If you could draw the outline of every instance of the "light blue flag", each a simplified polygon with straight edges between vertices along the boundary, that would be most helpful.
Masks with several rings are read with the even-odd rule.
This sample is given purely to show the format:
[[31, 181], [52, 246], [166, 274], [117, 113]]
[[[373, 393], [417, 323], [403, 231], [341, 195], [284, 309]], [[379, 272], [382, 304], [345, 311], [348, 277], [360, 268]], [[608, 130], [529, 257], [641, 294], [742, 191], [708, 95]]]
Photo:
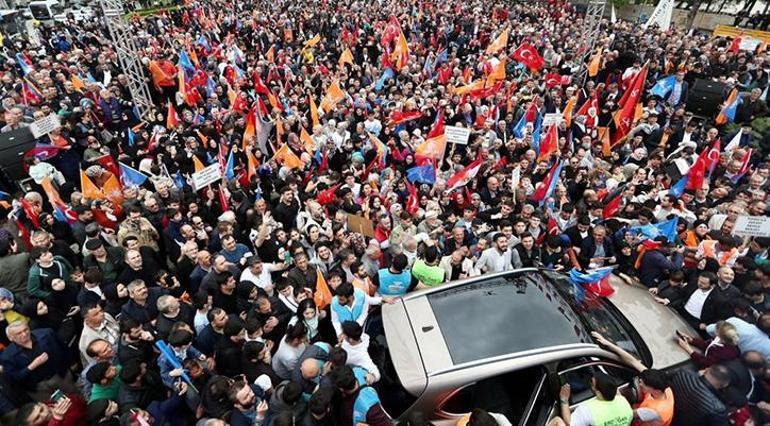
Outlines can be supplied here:
[[654, 239], [660, 236], [666, 237], [669, 243], [675, 241], [676, 237], [676, 231], [678, 222], [678, 218], [674, 218], [667, 221], [656, 224], [651, 224], [639, 226], [634, 226], [629, 228], [629, 231], [638, 235], [639, 235], [645, 239]]
[[412, 182], [419, 182], [429, 184], [431, 185], [435, 183], [435, 167], [431, 164], [427, 164], [425, 165], [411, 168], [407, 170], [407, 179]]
[[375, 90], [378, 92], [382, 90], [383, 87], [385, 82], [390, 79], [394, 76], [394, 72], [391, 68], [387, 68], [389, 69], [386, 69], [378, 80], [375, 86]]
[[689, 180], [689, 175], [684, 175], [680, 180], [669, 189], [669, 194], [676, 198], [680, 198], [684, 192], [686, 188], [687, 184]]
[[651, 90], [650, 89], [651, 94], [657, 96], [661, 98], [665, 98], [670, 91], [673, 90], [675, 84], [676, 78], [675, 76], [669, 76], [658, 80]]
[[139, 171], [121, 162], [119, 162], [121, 177], [124, 186], [141, 186], [149, 178]]

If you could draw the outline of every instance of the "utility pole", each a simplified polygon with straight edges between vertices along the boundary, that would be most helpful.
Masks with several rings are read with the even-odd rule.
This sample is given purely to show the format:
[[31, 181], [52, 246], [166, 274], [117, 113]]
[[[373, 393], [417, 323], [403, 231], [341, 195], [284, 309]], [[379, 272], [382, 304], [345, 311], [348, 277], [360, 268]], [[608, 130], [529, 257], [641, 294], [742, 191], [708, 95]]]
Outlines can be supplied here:
[[590, 0], [588, 3], [582, 29], [580, 49], [576, 56], [580, 68], [575, 77], [574, 82], [578, 84], [583, 84], [587, 78], [588, 72], [588, 67], [587, 60], [595, 53], [594, 49], [600, 30], [600, 26], [606, 6], [606, 0]]

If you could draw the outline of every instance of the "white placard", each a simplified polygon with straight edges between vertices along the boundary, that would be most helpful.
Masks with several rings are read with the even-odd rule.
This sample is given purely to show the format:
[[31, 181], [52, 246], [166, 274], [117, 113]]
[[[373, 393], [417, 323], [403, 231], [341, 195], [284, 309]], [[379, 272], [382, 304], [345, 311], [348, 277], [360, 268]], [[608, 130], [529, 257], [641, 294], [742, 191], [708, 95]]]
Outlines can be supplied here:
[[222, 176], [219, 163], [215, 163], [206, 167], [202, 170], [198, 172], [192, 174], [192, 185], [194, 190], [197, 191], [204, 187], [216, 182], [222, 178]]
[[553, 124], [559, 125], [564, 119], [563, 114], [559, 113], [547, 113], [544, 117], [542, 123], [542, 128], [545, 128]]
[[50, 133], [57, 128], [61, 127], [60, 122], [58, 115], [54, 114], [50, 114], [50, 115], [34, 122], [30, 125], [30, 129], [36, 139], [46, 135]]
[[467, 145], [470, 136], [471, 130], [467, 128], [454, 126], [445, 126], [445, 136], [448, 143]]
[[755, 51], [759, 46], [762, 42], [760, 40], [748, 37], [743, 37], [740, 41], [739, 46], [739, 50], [751, 51]]
[[733, 234], [741, 236], [770, 237], [770, 217], [760, 216], [738, 216], [733, 229]]

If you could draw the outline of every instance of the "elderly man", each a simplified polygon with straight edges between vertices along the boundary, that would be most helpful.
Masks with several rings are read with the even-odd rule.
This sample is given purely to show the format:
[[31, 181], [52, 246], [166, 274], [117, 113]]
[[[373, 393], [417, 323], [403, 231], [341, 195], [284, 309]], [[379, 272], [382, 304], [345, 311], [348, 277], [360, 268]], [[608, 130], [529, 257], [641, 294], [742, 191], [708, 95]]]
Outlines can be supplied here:
[[87, 348], [94, 340], [101, 339], [106, 341], [115, 348], [117, 347], [119, 336], [120, 338], [119, 324], [109, 313], [105, 313], [99, 304], [88, 304], [81, 309], [81, 313], [84, 323], [83, 331], [79, 341], [79, 348], [82, 360], [84, 365], [92, 364], [93, 360], [87, 353]]
[[475, 276], [479, 274], [473, 266], [473, 261], [465, 256], [466, 250], [461, 248], [456, 250], [455, 250], [449, 255], [442, 257], [440, 261], [439, 266], [443, 268], [445, 272], [444, 279], [448, 282]]
[[53, 391], [59, 389], [66, 393], [73, 393], [77, 392], [72, 375], [69, 370], [70, 362], [67, 349], [58, 339], [52, 329], [43, 328], [32, 331], [26, 323], [21, 321], [16, 321], [6, 326], [6, 333], [11, 343], [0, 355], [0, 363], [6, 376], [22, 390], [28, 393], [33, 400], [42, 401], [48, 399]]
[[179, 299], [171, 295], [163, 295], [158, 298], [156, 305], [159, 314], [155, 328], [158, 332], [158, 336], [162, 339], [166, 339], [174, 324], [181, 322], [187, 324], [192, 327], [195, 314], [195, 310], [188, 303], [180, 303]]

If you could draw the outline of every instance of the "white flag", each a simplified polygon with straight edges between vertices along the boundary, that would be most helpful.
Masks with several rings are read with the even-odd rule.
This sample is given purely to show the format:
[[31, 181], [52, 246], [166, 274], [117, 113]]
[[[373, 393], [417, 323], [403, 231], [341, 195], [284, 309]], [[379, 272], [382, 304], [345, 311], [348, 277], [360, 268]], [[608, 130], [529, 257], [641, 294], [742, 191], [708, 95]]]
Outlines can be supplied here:
[[663, 31], [667, 31], [670, 27], [674, 5], [674, 0], [660, 0], [656, 7], [653, 11], [647, 22], [644, 24], [643, 28], [645, 29], [654, 24], [657, 24]]
[[611, 8], [611, 16], [610, 21], [613, 25], [614, 24], [617, 22], [616, 12], [615, 11], [614, 3], [612, 3]]
[[516, 193], [517, 189], [520, 184], [521, 176], [521, 171], [520, 166], [518, 166], [513, 170], [511, 178], [511, 186], [513, 194], [514, 199], [515, 201]]
[[742, 130], [738, 130], [736, 134], [729, 143], [725, 146], [724, 151], [728, 153], [730, 153], [734, 150], [740, 147], [740, 142], [742, 134]]

